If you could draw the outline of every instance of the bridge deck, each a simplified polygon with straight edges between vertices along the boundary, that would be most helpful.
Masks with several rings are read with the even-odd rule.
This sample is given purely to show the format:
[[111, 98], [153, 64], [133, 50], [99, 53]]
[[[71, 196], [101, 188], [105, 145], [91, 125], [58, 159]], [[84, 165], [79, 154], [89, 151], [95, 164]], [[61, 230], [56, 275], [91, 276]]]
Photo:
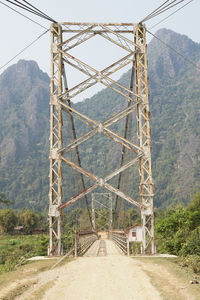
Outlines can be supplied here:
[[109, 240], [106, 240], [102, 239], [104, 240], [99, 240], [95, 241], [92, 245], [84, 255], [85, 257], [98, 256], [109, 256], [120, 255], [124, 255], [124, 253], [117, 247], [113, 241]]

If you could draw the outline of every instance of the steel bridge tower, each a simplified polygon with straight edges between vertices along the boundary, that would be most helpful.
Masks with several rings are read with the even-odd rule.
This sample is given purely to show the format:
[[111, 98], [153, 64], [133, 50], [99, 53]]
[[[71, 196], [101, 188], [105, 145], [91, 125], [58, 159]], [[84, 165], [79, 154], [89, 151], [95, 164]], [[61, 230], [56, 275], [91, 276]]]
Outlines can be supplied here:
[[[151, 165], [150, 126], [149, 116], [150, 117], [148, 94], [147, 58], [146, 35], [146, 30], [144, 24], [124, 23], [53, 23], [51, 29], [51, 83], [50, 106], [50, 179], [49, 202], [50, 236], [49, 255], [62, 255], [61, 238], [61, 217], [63, 208], [75, 202], [100, 186], [119, 197], [127, 201], [141, 210], [141, 220], [143, 231], [143, 253], [154, 253], [153, 187]], [[76, 164], [65, 157], [65, 153], [73, 149], [78, 149], [78, 145], [97, 134], [103, 134], [117, 143], [135, 153], [136, 157], [113, 172], [104, 178], [101, 178], [83, 169], [80, 163]], [[99, 82], [100, 83], [122, 96], [128, 104], [127, 108], [122, 110], [103, 122], [98, 122], [81, 113], [71, 106], [70, 102], [72, 98]], [[69, 51], [97, 35], [107, 40], [117, 47], [120, 47], [127, 52], [127, 55], [100, 71], [71, 55]], [[67, 201], [63, 203], [62, 182], [62, 164], [66, 164], [81, 174], [81, 176], [86, 176], [94, 183], [77, 195], [73, 196]], [[138, 174], [140, 181], [140, 199], [136, 200], [126, 194], [119, 189], [108, 183], [110, 179], [120, 174], [134, 164], [139, 168]], [[77, 138], [74, 134], [74, 141], [66, 145], [63, 145], [62, 133], [63, 131], [63, 111], [67, 112], [72, 118], [77, 119], [90, 126], [91, 130]], [[134, 110], [137, 121], [137, 140], [134, 142], [123, 137], [113, 131], [109, 127], [123, 118], [127, 118]], [[72, 87], [68, 87], [65, 69], [65, 65], [69, 65], [89, 77], [87, 79]], [[111, 78], [112, 74], [128, 65], [129, 63], [132, 67], [131, 79], [130, 87], [126, 87]]]

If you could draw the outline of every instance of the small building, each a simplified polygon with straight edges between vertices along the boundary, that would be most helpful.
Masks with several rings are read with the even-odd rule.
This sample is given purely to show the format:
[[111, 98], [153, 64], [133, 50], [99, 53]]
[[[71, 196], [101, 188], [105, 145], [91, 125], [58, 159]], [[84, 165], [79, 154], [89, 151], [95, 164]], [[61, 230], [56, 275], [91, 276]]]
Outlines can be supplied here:
[[127, 235], [129, 242], [142, 242], [142, 226], [139, 224], [135, 224], [135, 225], [126, 229], [125, 231]]
[[18, 233], [23, 232], [23, 226], [19, 225], [21, 226], [18, 226], [14, 227], [14, 232]]

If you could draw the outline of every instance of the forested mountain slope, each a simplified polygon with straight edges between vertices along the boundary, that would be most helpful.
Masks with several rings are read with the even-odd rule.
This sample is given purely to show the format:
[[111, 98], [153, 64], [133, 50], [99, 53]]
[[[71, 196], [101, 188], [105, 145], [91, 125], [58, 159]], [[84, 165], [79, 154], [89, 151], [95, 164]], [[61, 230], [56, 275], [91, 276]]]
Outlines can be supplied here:
[[[153, 175], [155, 186], [155, 206], [165, 206], [173, 202], [189, 202], [191, 193], [200, 188], [200, 78], [199, 71], [154, 38], [148, 46], [149, 74], [152, 144], [152, 155]], [[20, 60], [18, 63], [8, 68], [0, 77], [0, 190], [12, 201], [15, 208], [28, 207], [36, 209], [41, 209], [48, 206], [48, 172], [49, 164], [48, 160], [49, 118], [49, 77], [40, 70], [35, 62]], [[96, 140], [92, 139], [90, 143], [80, 147], [83, 167], [100, 176], [107, 174], [119, 164], [121, 150], [103, 136], [98, 136]], [[124, 100], [116, 95], [110, 89], [104, 89], [92, 97], [73, 105], [78, 109], [96, 120], [105, 119], [125, 105]], [[196, 63], [200, 65], [200, 45], [194, 42], [187, 37], [165, 29], [157, 31], [157, 36]], [[63, 182], [66, 186], [65, 199], [73, 193], [73, 182], [68, 180], [68, 174]], [[119, 79], [121, 83], [128, 86], [128, 72]], [[137, 183], [133, 183], [131, 194], [138, 193]], [[78, 135], [85, 130], [76, 122]], [[122, 132], [123, 124], [115, 130]]]

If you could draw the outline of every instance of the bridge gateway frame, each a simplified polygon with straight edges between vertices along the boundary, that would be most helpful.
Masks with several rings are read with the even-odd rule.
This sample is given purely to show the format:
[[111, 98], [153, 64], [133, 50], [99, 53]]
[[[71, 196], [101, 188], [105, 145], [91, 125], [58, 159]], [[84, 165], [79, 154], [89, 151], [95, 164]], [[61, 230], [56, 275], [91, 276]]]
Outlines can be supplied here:
[[[51, 27], [51, 62], [50, 125], [50, 172], [49, 176], [50, 180], [49, 199], [49, 226], [50, 234], [49, 255], [61, 255], [62, 251], [61, 246], [61, 216], [63, 208], [77, 201], [100, 186], [131, 203], [139, 208], [141, 212], [141, 220], [143, 231], [143, 253], [154, 253], [154, 228], [153, 205], [153, 187], [151, 165], [150, 128], [149, 116], [150, 117], [148, 94], [147, 58], [146, 41], [146, 32], [145, 25], [133, 23], [53, 23]], [[64, 153], [68, 152], [73, 149], [77, 149], [79, 145], [97, 134], [103, 134], [117, 143], [130, 150], [136, 153], [136, 158], [121, 166], [103, 179], [83, 169], [80, 164], [76, 164], [64, 157]], [[111, 89], [128, 100], [128, 107], [124, 109], [112, 116], [107, 120], [101, 123], [95, 121], [71, 107], [70, 101], [77, 95], [99, 82], [105, 86]], [[99, 35], [110, 42], [117, 47], [124, 49], [128, 54], [106, 68], [100, 71], [71, 55], [69, 51], [97, 35]], [[81, 176], [86, 176], [94, 182], [91, 186], [63, 203], [62, 182], [62, 164], [66, 164], [81, 174]], [[138, 201], [127, 195], [117, 188], [107, 183], [111, 179], [137, 163], [139, 167], [140, 189], [140, 198]], [[73, 142], [63, 146], [62, 137], [63, 127], [62, 114], [65, 110], [72, 118], [76, 118], [80, 120], [91, 127], [91, 130], [79, 137], [74, 136]], [[127, 118], [133, 111], [136, 111], [138, 140], [134, 143], [114, 132], [109, 127], [123, 118]], [[87, 79], [72, 87], [67, 87], [67, 78], [65, 72], [65, 65], [69, 65], [88, 76]], [[109, 77], [113, 74], [129, 64], [132, 65], [131, 83], [129, 89]], [[132, 39], [127, 38], [127, 34], [132, 35]]]
[[[109, 212], [108, 230], [111, 231], [112, 229], [113, 221], [112, 204], [112, 194], [110, 193], [92, 193], [91, 208], [92, 206], [92, 220], [93, 228], [96, 232], [96, 213], [101, 216], [104, 217], [103, 215], [96, 211], [96, 206], [95, 204], [99, 205], [99, 208], [108, 210]], [[104, 201], [107, 197], [108, 206], [102, 203], [102, 199], [104, 199]], [[100, 230], [105, 229], [103, 226]]]

